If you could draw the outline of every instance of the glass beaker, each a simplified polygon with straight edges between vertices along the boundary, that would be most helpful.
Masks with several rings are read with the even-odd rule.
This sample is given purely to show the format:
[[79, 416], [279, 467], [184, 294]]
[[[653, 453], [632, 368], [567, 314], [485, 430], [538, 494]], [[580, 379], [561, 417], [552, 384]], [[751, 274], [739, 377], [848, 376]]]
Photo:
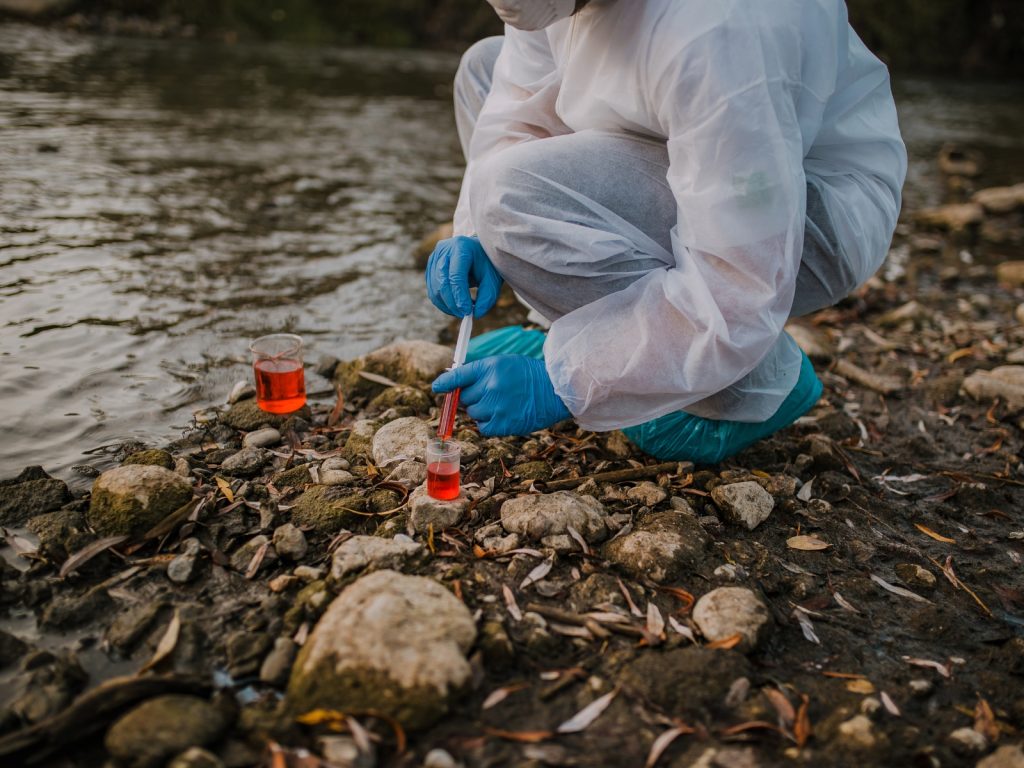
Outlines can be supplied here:
[[427, 494], [433, 498], [440, 500], [451, 500], [457, 498], [460, 493], [460, 466], [461, 450], [457, 443], [450, 440], [435, 439], [428, 440], [425, 457], [427, 468]]
[[303, 342], [301, 337], [293, 334], [273, 334], [258, 338], [249, 345], [253, 355], [253, 364], [258, 408], [277, 415], [291, 413], [301, 408], [306, 402], [303, 362]]

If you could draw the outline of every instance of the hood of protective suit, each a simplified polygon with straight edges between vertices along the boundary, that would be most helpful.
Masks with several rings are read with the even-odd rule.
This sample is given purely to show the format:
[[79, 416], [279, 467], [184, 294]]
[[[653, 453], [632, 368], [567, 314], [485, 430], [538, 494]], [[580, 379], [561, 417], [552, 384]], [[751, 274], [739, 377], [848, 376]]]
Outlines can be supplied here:
[[544, 29], [557, 21], [571, 16], [574, 10], [576, 0], [488, 0], [501, 20], [505, 23], [520, 30], [529, 31]]

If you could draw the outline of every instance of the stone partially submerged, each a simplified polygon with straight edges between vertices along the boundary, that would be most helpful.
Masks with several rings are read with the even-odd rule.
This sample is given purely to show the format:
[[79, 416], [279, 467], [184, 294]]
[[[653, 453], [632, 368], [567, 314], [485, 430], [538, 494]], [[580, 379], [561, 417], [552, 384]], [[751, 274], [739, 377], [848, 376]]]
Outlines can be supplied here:
[[172, 471], [159, 466], [149, 465], [126, 465], [103, 472], [93, 483], [91, 503], [87, 516], [89, 524], [102, 536], [126, 535], [139, 536], [192, 499], [192, 487], [188, 481]]
[[410, 730], [428, 726], [447, 711], [450, 702], [469, 681], [471, 670], [466, 654], [476, 638], [476, 626], [467, 608], [445, 588], [429, 578], [404, 575], [391, 570], [380, 570], [361, 578], [345, 589], [330, 605], [304, 645], [293, 668], [286, 696], [289, 710], [298, 715], [318, 708], [351, 711], [378, 710], [395, 718]]

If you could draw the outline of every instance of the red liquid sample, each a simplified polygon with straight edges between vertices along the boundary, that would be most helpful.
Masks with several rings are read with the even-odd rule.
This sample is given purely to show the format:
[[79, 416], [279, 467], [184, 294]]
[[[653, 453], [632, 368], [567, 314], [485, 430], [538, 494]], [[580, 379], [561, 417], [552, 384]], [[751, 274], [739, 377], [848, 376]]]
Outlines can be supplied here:
[[268, 412], [278, 414], [292, 413], [306, 404], [303, 365], [295, 360], [258, 360], [254, 364], [258, 408]]
[[451, 438], [453, 432], [460, 393], [458, 388], [446, 394], [442, 405], [440, 418], [437, 435], [441, 440], [445, 441]]
[[460, 492], [460, 473], [458, 464], [435, 462], [427, 466], [427, 494], [433, 498], [440, 500], [451, 500], [457, 498]]

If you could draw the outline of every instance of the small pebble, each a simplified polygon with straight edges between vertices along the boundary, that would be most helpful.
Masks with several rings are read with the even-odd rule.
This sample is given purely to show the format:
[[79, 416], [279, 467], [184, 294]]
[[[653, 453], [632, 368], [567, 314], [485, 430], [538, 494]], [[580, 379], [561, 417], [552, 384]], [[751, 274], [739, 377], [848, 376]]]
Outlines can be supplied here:
[[952, 732], [947, 738], [947, 740], [952, 750], [958, 754], [963, 755], [979, 754], [985, 750], [988, 746], [988, 741], [984, 735], [970, 727], [962, 727]]
[[297, 577], [292, 574], [282, 574], [270, 580], [268, 585], [272, 592], [279, 593], [285, 591], [294, 586], [300, 581]]
[[261, 681], [270, 685], [281, 686], [287, 681], [297, 650], [296, 643], [287, 637], [280, 637], [275, 640], [274, 646], [261, 665], [259, 676]]
[[321, 468], [319, 475], [319, 482], [323, 485], [335, 485], [337, 486], [350, 484], [355, 481], [355, 477], [352, 473], [345, 470], [337, 469], [326, 469]]
[[932, 681], [925, 679], [920, 678], [909, 681], [909, 688], [914, 695], [923, 697], [931, 694], [934, 688]]
[[307, 541], [303, 532], [293, 524], [287, 523], [276, 528], [273, 534], [273, 545], [277, 553], [283, 558], [295, 561], [301, 560], [306, 554], [308, 547]]
[[324, 569], [305, 565], [299, 565], [292, 571], [293, 575], [305, 582], [312, 582], [323, 578], [325, 573]]
[[423, 768], [457, 768], [458, 764], [449, 752], [440, 748], [436, 748], [429, 751], [424, 759]]
[[242, 444], [245, 447], [264, 448], [278, 443], [281, 439], [281, 435], [279, 430], [269, 427], [247, 433], [243, 439]]
[[193, 578], [197, 561], [195, 555], [189, 554], [182, 554], [173, 558], [167, 565], [167, 574], [169, 579], [173, 582], [179, 584], [184, 584], [188, 582]]
[[321, 471], [326, 470], [349, 470], [351, 467], [350, 463], [347, 459], [340, 457], [331, 457], [324, 460], [321, 465]]

